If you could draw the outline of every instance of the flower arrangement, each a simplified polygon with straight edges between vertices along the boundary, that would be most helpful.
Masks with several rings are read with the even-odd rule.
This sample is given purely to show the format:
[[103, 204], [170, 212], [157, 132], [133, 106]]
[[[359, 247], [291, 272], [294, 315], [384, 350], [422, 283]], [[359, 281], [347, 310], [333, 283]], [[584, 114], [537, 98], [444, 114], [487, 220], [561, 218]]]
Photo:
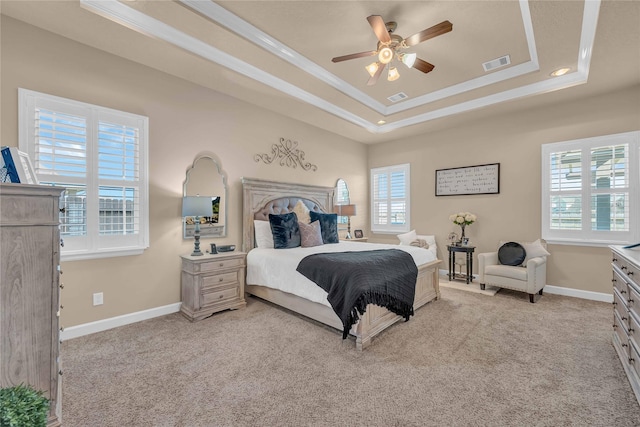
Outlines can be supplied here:
[[465, 227], [474, 223], [477, 219], [476, 215], [469, 212], [459, 212], [453, 214], [449, 216], [449, 220], [455, 224], [461, 226], [461, 235], [460, 239], [465, 238]]
[[451, 220], [454, 224], [462, 226], [464, 224], [465, 226], [473, 224], [477, 219], [476, 215], [468, 212], [461, 212], [450, 215], [449, 220]]

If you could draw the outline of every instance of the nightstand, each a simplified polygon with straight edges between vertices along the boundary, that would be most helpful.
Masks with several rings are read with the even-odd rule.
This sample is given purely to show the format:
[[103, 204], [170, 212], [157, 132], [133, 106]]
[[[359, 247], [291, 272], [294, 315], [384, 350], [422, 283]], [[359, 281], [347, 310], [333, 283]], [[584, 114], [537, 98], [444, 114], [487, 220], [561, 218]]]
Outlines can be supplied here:
[[182, 256], [181, 291], [181, 313], [191, 321], [201, 320], [221, 310], [242, 308], [246, 306], [244, 295], [246, 260], [246, 252], [230, 252], [211, 255], [196, 256], [186, 255]]
[[368, 241], [368, 237], [361, 237], [363, 238], [358, 238], [344, 239], [340, 239], [340, 241], [345, 241], [362, 242], [366, 242]]
[[[475, 249], [475, 246], [456, 246], [448, 245], [447, 247], [449, 255], [449, 273], [448, 275], [449, 281], [456, 279], [465, 279], [467, 284], [473, 281], [473, 253]], [[455, 273], [455, 256], [456, 252], [461, 252], [466, 254], [466, 275], [460, 275]]]

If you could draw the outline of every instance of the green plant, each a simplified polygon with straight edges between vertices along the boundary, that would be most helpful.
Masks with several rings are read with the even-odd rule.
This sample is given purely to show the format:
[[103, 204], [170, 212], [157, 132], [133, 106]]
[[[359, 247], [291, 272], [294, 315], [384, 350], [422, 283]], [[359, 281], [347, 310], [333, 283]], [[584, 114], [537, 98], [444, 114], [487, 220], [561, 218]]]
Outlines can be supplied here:
[[49, 400], [43, 396], [43, 392], [35, 390], [30, 386], [21, 385], [0, 389], [0, 427], [45, 427], [47, 423], [47, 419], [49, 408]]

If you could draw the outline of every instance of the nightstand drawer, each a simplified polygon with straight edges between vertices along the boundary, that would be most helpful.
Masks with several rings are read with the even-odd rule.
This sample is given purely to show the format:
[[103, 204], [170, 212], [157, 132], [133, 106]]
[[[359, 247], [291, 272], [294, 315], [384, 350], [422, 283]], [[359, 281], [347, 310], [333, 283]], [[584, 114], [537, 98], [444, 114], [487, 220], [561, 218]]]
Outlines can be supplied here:
[[201, 298], [201, 306], [204, 306], [218, 303], [237, 298], [239, 297], [239, 287], [233, 287], [217, 290], [203, 292]]
[[200, 271], [203, 273], [237, 267], [245, 265], [243, 258], [235, 258], [233, 259], [223, 259], [207, 261], [200, 264]]
[[207, 288], [220, 286], [225, 284], [234, 283], [238, 281], [238, 274], [236, 271], [235, 271], [213, 275], [202, 276], [202, 288], [205, 292]]

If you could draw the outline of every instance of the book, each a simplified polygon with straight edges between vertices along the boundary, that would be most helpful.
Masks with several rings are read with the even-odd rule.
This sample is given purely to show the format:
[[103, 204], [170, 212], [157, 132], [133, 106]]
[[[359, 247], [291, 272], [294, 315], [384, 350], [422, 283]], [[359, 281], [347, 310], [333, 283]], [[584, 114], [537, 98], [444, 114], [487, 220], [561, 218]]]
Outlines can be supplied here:
[[16, 147], [10, 147], [6, 146], [1, 148], [2, 168], [2, 182], [20, 183], [29, 184], [38, 184], [38, 181], [34, 171], [33, 167], [27, 154], [18, 150]]

